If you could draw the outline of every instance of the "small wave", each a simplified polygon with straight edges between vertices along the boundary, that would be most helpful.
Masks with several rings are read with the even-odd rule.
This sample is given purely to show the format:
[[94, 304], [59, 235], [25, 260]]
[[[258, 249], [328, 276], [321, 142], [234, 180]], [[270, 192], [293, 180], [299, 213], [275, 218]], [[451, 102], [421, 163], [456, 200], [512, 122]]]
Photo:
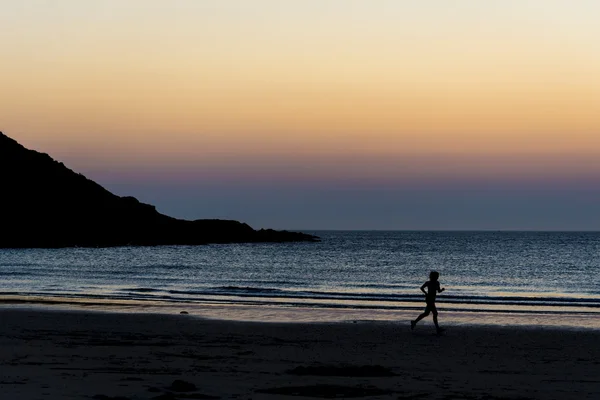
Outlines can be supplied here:
[[156, 292], [160, 291], [160, 290], [152, 288], [145, 288], [141, 287], [143, 288], [129, 288], [121, 289], [121, 291], [129, 292], [133, 292], [146, 293]]
[[[285, 280], [258, 280], [252, 281], [247, 281], [250, 283], [264, 285], [273, 285], [285, 287], [288, 286], [295, 286], [302, 285], [302, 282], [297, 281]], [[231, 285], [234, 286], [236, 285]]]
[[10, 278], [18, 276], [18, 277], [29, 276], [36, 276], [39, 274], [38, 273], [34, 271], [22, 270], [10, 270], [8, 271], [0, 271], [0, 276], [5, 276]]
[[283, 290], [274, 288], [265, 288], [245, 286], [219, 286], [221, 287], [217, 287], [214, 289], [221, 290], [233, 291], [250, 292], [264, 292], [271, 293], [280, 292], [284, 292]]
[[[328, 307], [367, 308], [384, 309], [395, 308], [397, 303], [399, 308], [410, 307], [422, 308], [424, 300], [423, 295], [413, 294], [366, 293], [350, 293], [322, 290], [287, 290], [269, 287], [227, 285], [194, 289], [165, 289], [142, 287], [119, 288], [110, 292], [106, 291], [95, 293], [74, 290], [64, 291], [57, 288], [50, 287], [34, 292], [18, 291], [2, 291], [1, 296], [54, 296], [87, 299], [150, 300], [173, 302], [202, 302], [211, 301], [243, 304], [256, 302], [262, 304], [283, 304], [309, 306], [319, 303]], [[561, 310], [561, 309], [600, 310], [600, 297], [559, 297], [545, 296], [541, 297], [523, 296], [482, 296], [460, 295], [443, 295], [438, 300], [438, 304], [445, 309], [453, 309], [458, 307], [463, 311], [468, 308], [479, 308], [505, 310], [513, 308], [533, 308]]]
[[252, 295], [259, 295], [263, 294], [273, 295], [279, 293], [285, 297], [288, 292], [280, 289], [270, 288], [249, 287], [237, 286], [219, 286], [217, 287], [212, 287], [204, 289], [194, 290], [168, 290], [167, 292], [171, 294], [194, 295], [245, 295], [243, 294]]
[[460, 296], [448, 295], [444, 295], [442, 302], [479, 303], [479, 302], [494, 303], [508, 304], [517, 303], [532, 303], [555, 304], [571, 305], [572, 304], [588, 304], [592, 305], [596, 304], [600, 305], [600, 298], [590, 297], [563, 297], [541, 296], [472, 296], [466, 295]]
[[[172, 290], [166, 291], [172, 295], [182, 295], [192, 301], [201, 297], [220, 298], [229, 297], [233, 298], [288, 299], [296, 299], [304, 301], [317, 300], [324, 300], [341, 303], [356, 302], [390, 303], [390, 302], [423, 303], [423, 295], [413, 294], [358, 293], [349, 293], [330, 291], [304, 290], [287, 290], [272, 288], [265, 288], [246, 286], [218, 286], [195, 290]], [[505, 306], [542, 306], [600, 308], [600, 298], [584, 298], [574, 297], [570, 298], [556, 297], [502, 296], [455, 296], [443, 296], [438, 300], [440, 304], [460, 304]]]

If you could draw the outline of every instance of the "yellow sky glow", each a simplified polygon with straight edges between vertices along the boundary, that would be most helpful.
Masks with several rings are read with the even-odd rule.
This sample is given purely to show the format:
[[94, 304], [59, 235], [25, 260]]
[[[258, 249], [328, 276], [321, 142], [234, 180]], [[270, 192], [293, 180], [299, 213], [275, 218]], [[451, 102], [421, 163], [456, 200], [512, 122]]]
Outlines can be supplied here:
[[[490, 174], [499, 169], [512, 177], [516, 165], [539, 175], [551, 168], [578, 173], [600, 172], [600, 164], [575, 162], [579, 157], [588, 160], [600, 155], [600, 29], [593, 16], [600, 10], [596, 2], [538, 1], [506, 1], [484, 7], [478, 1], [430, 2], [420, 5], [392, 1], [304, 2], [245, 2], [241, 1], [115, 2], [83, 2], [65, 0], [53, 2], [25, 1], [20, 5], [3, 4], [2, 63], [0, 77], [0, 129], [29, 146], [61, 154], [81, 152], [92, 155], [88, 162], [118, 159], [120, 163], [221, 165], [218, 160], [237, 158], [258, 164], [330, 157], [349, 166], [358, 154], [369, 170], [396, 173], [404, 166], [386, 167], [375, 160], [411, 159], [414, 170], [423, 171], [432, 156], [450, 155], [453, 167], [448, 170], [469, 175], [473, 166], [486, 165]], [[517, 160], [508, 167], [506, 159]]]

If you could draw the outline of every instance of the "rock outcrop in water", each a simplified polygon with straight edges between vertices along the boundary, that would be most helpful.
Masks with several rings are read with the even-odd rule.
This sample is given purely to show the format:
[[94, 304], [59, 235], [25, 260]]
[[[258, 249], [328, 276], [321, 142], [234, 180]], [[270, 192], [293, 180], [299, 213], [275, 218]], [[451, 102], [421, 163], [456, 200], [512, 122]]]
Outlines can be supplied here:
[[200, 220], [190, 221], [173, 218], [157, 212], [154, 206], [142, 203], [132, 197], [121, 197], [113, 194], [96, 183], [82, 175], [74, 172], [45, 154], [29, 150], [0, 132], [0, 248], [45, 247], [49, 248], [78, 246], [85, 247], [102, 247], [132, 245], [194, 245], [216, 243], [316, 241], [316, 237], [301, 233], [270, 230], [255, 230], [246, 224], [230, 220]]

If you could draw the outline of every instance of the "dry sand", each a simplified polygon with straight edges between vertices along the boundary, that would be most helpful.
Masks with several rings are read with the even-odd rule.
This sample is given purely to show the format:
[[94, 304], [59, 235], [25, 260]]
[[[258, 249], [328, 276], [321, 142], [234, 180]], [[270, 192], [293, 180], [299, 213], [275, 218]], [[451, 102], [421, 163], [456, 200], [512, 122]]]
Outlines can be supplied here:
[[18, 310], [8, 308], [0, 310], [0, 398], [21, 400], [36, 399], [184, 399], [220, 398], [224, 399], [333, 398], [405, 399], [600, 399], [600, 330], [590, 330], [451, 326], [444, 336], [436, 336], [430, 323], [419, 326], [413, 333], [405, 322], [309, 323], [255, 323], [206, 320], [187, 315], [153, 315], [72, 311]]

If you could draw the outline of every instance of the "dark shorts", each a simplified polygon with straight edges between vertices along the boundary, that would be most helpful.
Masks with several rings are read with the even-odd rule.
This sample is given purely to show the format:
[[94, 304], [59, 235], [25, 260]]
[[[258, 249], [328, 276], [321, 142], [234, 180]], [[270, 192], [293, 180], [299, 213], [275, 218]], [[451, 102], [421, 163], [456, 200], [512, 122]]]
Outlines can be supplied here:
[[431, 312], [435, 314], [437, 314], [437, 311], [436, 306], [434, 301], [432, 302], [426, 302], [426, 306], [425, 313], [427, 313]]

